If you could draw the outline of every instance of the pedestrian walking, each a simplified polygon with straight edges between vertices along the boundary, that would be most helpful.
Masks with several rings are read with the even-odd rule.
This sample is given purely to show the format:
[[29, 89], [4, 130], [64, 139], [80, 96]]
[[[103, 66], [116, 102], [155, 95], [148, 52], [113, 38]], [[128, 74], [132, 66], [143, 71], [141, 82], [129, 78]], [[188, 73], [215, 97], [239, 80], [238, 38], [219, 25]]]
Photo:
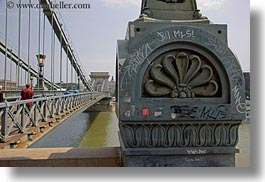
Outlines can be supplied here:
[[0, 103], [5, 101], [5, 95], [2, 90], [3, 88], [1, 84], [0, 87]]
[[[24, 88], [21, 92], [21, 100], [26, 100], [33, 99], [34, 95], [34, 93], [32, 89], [32, 85], [31, 84], [27, 84], [25, 90]], [[32, 102], [28, 102], [30, 103], [27, 103], [27, 107], [30, 109], [32, 107], [33, 103]]]

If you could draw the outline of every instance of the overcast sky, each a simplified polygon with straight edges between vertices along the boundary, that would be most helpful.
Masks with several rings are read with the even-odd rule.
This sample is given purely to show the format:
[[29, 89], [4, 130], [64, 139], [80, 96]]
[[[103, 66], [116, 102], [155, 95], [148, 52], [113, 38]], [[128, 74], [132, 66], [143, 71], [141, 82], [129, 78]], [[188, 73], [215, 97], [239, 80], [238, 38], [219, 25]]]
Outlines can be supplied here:
[[[116, 43], [118, 39], [124, 39], [128, 22], [137, 19], [139, 16], [141, 0], [65, 0], [65, 3], [89, 3], [92, 9], [68, 10], [60, 10], [64, 21], [63, 26], [70, 35], [76, 51], [80, 58], [80, 62], [84, 71], [88, 74], [93, 71], [105, 71], [110, 72], [110, 76], [115, 74], [115, 65]], [[229, 46], [237, 55], [244, 71], [250, 71], [250, 9], [249, 0], [197, 0], [198, 7], [201, 11], [203, 15], [208, 17], [213, 23], [220, 24], [228, 24], [229, 40]], [[31, 36], [31, 42], [30, 61], [33, 68], [37, 68], [36, 54], [38, 53], [38, 10], [32, 10]], [[18, 9], [14, 8], [8, 11], [9, 15], [8, 17], [9, 21], [8, 26], [9, 40], [14, 44], [13, 47], [17, 46], [18, 35], [17, 31], [18, 27], [18, 20], [17, 15]], [[45, 70], [45, 77], [50, 78], [50, 36], [51, 29], [49, 25], [45, 32], [45, 55], [47, 55]], [[27, 45], [28, 10], [24, 9], [22, 19], [23, 24], [22, 29], [23, 34], [22, 43], [22, 53], [27, 60]], [[2, 41], [5, 30], [5, 0], [0, 0], [0, 37]], [[0, 79], [3, 79], [3, 69], [4, 57], [1, 53], [0, 58]], [[59, 66], [59, 43], [57, 40], [56, 45], [57, 49], [56, 60], [56, 66]], [[64, 65], [63, 69], [66, 70], [66, 57], [64, 53]], [[57, 68], [57, 77], [55, 80], [59, 82], [59, 73]], [[62, 80], [66, 80], [65, 72]], [[27, 4], [28, 0], [21, 0]], [[13, 0], [14, 3], [19, 0]], [[8, 74], [10, 69], [8, 65]], [[31, 2], [37, 2], [37, 0]]]

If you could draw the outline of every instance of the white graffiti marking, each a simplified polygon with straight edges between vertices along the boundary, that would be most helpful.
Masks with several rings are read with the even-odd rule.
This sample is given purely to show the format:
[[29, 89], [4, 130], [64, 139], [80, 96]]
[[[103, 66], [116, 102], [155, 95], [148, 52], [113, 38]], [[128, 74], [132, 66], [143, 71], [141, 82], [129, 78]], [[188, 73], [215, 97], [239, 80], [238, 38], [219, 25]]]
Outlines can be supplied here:
[[246, 113], [246, 105], [243, 101], [242, 103], [242, 96], [240, 94], [240, 88], [236, 85], [232, 90], [233, 95], [235, 99], [235, 103], [237, 111], [240, 113]]

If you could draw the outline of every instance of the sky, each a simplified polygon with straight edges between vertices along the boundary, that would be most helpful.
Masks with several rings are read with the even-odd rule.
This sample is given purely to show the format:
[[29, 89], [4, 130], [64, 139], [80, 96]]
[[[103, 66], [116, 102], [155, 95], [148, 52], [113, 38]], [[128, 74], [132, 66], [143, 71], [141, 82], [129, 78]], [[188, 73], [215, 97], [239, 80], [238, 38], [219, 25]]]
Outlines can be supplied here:
[[[63, 20], [63, 28], [67, 31], [70, 36], [81, 65], [87, 76], [92, 72], [110, 72], [110, 76], [115, 75], [115, 68], [116, 44], [118, 39], [124, 39], [126, 33], [128, 22], [136, 20], [139, 16], [140, 10], [141, 0], [65, 0], [64, 3], [90, 3], [91, 9], [80, 9], [76, 10], [70, 9], [59, 10]], [[203, 15], [208, 17], [214, 24], [228, 24], [229, 42], [229, 46], [238, 57], [244, 71], [250, 71], [250, 4], [249, 0], [197, 0], [197, 4]], [[31, 20], [32, 18], [31, 27], [30, 62], [33, 68], [37, 69], [36, 55], [38, 52], [38, 10], [32, 10]], [[18, 39], [18, 9], [14, 8], [8, 11], [8, 38], [16, 51]], [[45, 40], [45, 49], [44, 54], [47, 56], [45, 64], [45, 77], [51, 79], [51, 62], [50, 64], [51, 56], [51, 28], [46, 19]], [[22, 9], [22, 51], [26, 61], [28, 58], [28, 9]], [[5, 0], [0, 0], [0, 40], [3, 40], [5, 29]], [[56, 42], [56, 47], [55, 66], [59, 67], [59, 58], [60, 52], [58, 39]], [[15, 79], [14, 71], [15, 65], [10, 66], [8, 63], [8, 78]], [[3, 78], [4, 55], [0, 54], [0, 79]], [[63, 81], [71, 80], [70, 67], [68, 64], [69, 72], [67, 79], [66, 71], [63, 72]], [[64, 52], [63, 57], [63, 70], [66, 70], [67, 64], [66, 54]], [[56, 77], [55, 82], [59, 82], [59, 71], [55, 72]], [[22, 2], [27, 4], [28, 0], [22, 0]], [[19, 0], [13, 0], [14, 3]], [[37, 0], [31, 1], [37, 3]], [[41, 37], [41, 46], [43, 41]], [[43, 35], [42, 29], [40, 34]]]

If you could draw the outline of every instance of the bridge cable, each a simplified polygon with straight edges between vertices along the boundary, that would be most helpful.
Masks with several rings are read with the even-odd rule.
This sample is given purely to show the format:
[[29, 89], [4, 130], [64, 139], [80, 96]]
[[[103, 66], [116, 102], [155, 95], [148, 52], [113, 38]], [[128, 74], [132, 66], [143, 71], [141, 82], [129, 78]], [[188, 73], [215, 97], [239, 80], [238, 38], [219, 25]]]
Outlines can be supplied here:
[[[50, 45], [51, 49], [51, 73], [50, 71], [51, 75], [51, 82], [54, 83], [53, 80], [53, 62], [52, 64], [53, 60], [53, 29], [52, 27], [51, 30], [51, 47]], [[53, 27], [53, 20], [52, 11], [51, 13], [51, 18], [52, 18], [51, 22], [51, 26]], [[51, 89], [54, 90], [54, 88]]]
[[66, 55], [67, 53], [66, 60], [66, 82], [67, 84], [69, 80], [68, 79], [68, 75], [69, 77], [68, 72], [69, 66], [68, 59], [68, 55], [69, 57], [68, 53], [69, 55], [68, 45], [66, 45], [67, 47], [67, 51]]
[[[28, 32], [28, 67], [27, 80], [26, 78], [27, 82], [28, 84], [30, 81], [30, 44], [31, 38], [30, 40], [31, 36], [30, 38], [31, 30], [31, 8], [29, 8], [29, 17]], [[29, 0], [29, 4], [31, 4], [31, 0]]]
[[7, 5], [8, 1], [6, 0], [6, 14], [5, 29], [5, 57], [4, 72], [4, 90], [7, 90], [7, 81], [6, 83], [7, 75], [7, 47], [8, 31], [8, 12]]
[[[41, 50], [41, 9], [39, 9], [39, 21], [38, 19], [39, 23], [39, 27], [38, 38], [38, 54], [39, 56], [41, 52], [40, 48]], [[37, 80], [38, 88], [38, 92], [40, 89], [40, 75], [38, 74], [38, 82]], [[39, 72], [38, 73], [40, 73], [40, 69], [38, 65]], [[44, 73], [44, 69], [43, 67], [43, 71]]]
[[[63, 31], [60, 31], [60, 92], [62, 88], [62, 81], [63, 83], [62, 76], [62, 51], [63, 47], [62, 42], [62, 33], [61, 32]], [[62, 26], [60, 23], [60, 28], [62, 28]]]
[[73, 72], [74, 66], [72, 62], [71, 73], [71, 83], [75, 83], [73, 81]]
[[[54, 24], [54, 20], [53, 15], [54, 12], [53, 11], [51, 12], [52, 20], [51, 34], [52, 36], [51, 55], [51, 73], [52, 83], [55, 84], [54, 72], [55, 68], [55, 48], [56, 44], [55, 39], [55, 33], [53, 29]], [[54, 90], [55, 90], [55, 88], [51, 89]]]
[[45, 55], [45, 32], [46, 28], [45, 23], [45, 14], [43, 14], [43, 49], [42, 54]]
[[12, 61], [13, 55], [13, 51], [14, 50], [10, 49], [10, 54], [11, 52], [10, 59], [10, 76], [9, 74], [10, 78], [10, 90], [12, 90], [12, 86], [11, 88], [12, 83], [11, 85], [12, 79]]
[[[20, 53], [21, 55], [21, 8], [18, 8], [19, 12], [18, 21], [18, 30], [19, 28], [18, 33], [18, 60], [19, 60], [17, 64], [18, 65], [17, 68], [17, 90], [19, 89], [20, 83], [20, 76], [21, 76], [21, 86], [22, 84], [22, 77], [21, 62]], [[19, 0], [19, 4], [21, 4], [21, 0]], [[21, 75], [20, 75], [20, 71], [21, 71]]]

